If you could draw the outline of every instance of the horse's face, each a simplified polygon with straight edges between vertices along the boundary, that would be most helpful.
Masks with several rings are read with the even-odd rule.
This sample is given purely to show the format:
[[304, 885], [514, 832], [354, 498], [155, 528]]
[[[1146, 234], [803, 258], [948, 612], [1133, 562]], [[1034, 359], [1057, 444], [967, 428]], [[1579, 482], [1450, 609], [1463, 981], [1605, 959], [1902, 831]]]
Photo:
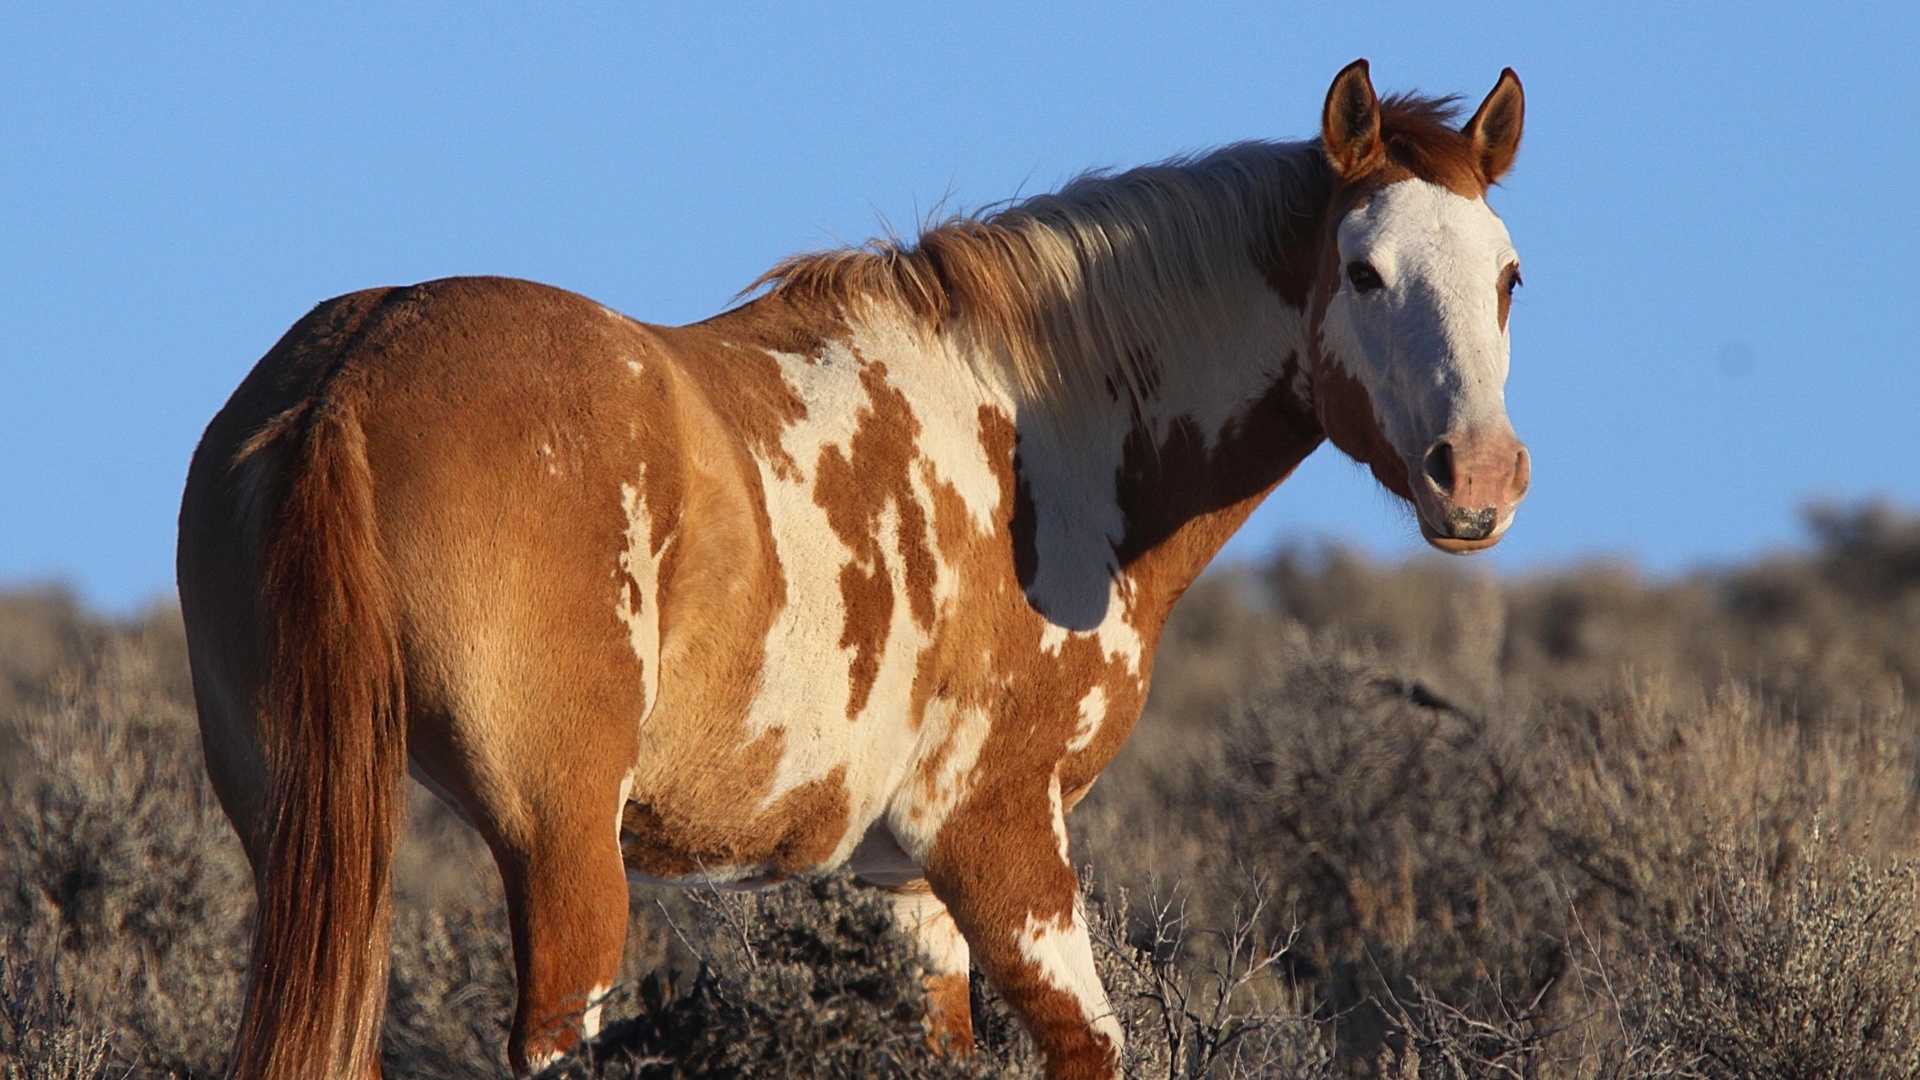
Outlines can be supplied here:
[[1462, 132], [1442, 128], [1428, 115], [1395, 116], [1390, 102], [1386, 130], [1363, 63], [1343, 71], [1329, 95], [1322, 137], [1339, 182], [1322, 264], [1313, 376], [1317, 407], [1330, 438], [1414, 506], [1425, 539], [1444, 552], [1464, 553], [1490, 547], [1501, 537], [1529, 486], [1528, 453], [1512, 429], [1503, 403], [1509, 356], [1507, 324], [1512, 292], [1519, 283], [1519, 258], [1504, 225], [1485, 200], [1485, 188], [1510, 167], [1521, 130], [1521, 88], [1509, 71]]

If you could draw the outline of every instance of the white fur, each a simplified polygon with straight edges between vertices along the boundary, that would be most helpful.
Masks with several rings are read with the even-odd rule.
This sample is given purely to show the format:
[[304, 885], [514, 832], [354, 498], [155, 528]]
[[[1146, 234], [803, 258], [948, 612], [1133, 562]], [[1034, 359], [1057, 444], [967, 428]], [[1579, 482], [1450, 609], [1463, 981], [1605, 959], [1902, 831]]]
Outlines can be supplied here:
[[1105, 687], [1096, 685], [1087, 692], [1079, 703], [1078, 722], [1067, 746], [1068, 752], [1077, 752], [1087, 747], [1104, 724], [1108, 706]]
[[[621, 487], [622, 504], [627, 518], [626, 545], [620, 556], [621, 567], [639, 586], [639, 603], [637, 609], [624, 584], [616, 592], [616, 614], [628, 628], [630, 646], [641, 666], [645, 694], [639, 721], [644, 722], [658, 696], [661, 673], [659, 660], [660, 640], [658, 593], [658, 568], [660, 551], [652, 548], [652, 520], [639, 485], [623, 483]], [[644, 463], [640, 471], [644, 477]]]
[[994, 720], [984, 709], [955, 706], [939, 700], [930, 703], [922, 723], [921, 751], [924, 755], [944, 746], [945, 751], [923, 790], [917, 777], [889, 808], [888, 822], [900, 845], [917, 861], [925, 859], [946, 819], [971, 791], [972, 776]]
[[[793, 460], [792, 471], [760, 464], [773, 533], [787, 586], [786, 600], [767, 639], [763, 683], [749, 716], [751, 730], [784, 730], [784, 750], [765, 804], [844, 765], [850, 804], [850, 825], [833, 856], [834, 862], [847, 858], [911, 764], [914, 735], [904, 707], [928, 631], [914, 623], [901, 556], [904, 516], [893, 502], [879, 511], [877, 542], [895, 600], [873, 687], [861, 712], [850, 721], [852, 647], [839, 644], [846, 617], [840, 582], [842, 568], [857, 561], [852, 550], [838, 538], [817, 498], [818, 466], [824, 451], [849, 456], [862, 411], [871, 405], [862, 377], [874, 361], [886, 365], [888, 373], [928, 362], [921, 357], [884, 351], [906, 343], [897, 335], [867, 339], [868, 356], [835, 342], [814, 358], [777, 354], [784, 380], [808, 407], [808, 419], [785, 430], [781, 446]], [[922, 505], [920, 542], [932, 550], [931, 507]]]
[[624, 833], [624, 812], [635, 781], [636, 769], [629, 769], [623, 774], [618, 793], [618, 799], [615, 806], [614, 827], [616, 846], [620, 843]]
[[1071, 865], [1070, 842], [1064, 819], [1065, 811], [1060, 777], [1057, 770], [1049, 777], [1048, 788], [1048, 797], [1051, 814], [1051, 824], [1055, 839], [1057, 852], [1062, 863]]
[[946, 975], [965, 975], [969, 973], [970, 949], [943, 903], [926, 888], [889, 893], [889, 899], [897, 926], [916, 937], [931, 973]]
[[1010, 391], [979, 378], [977, 370], [946, 355], [925, 355], [925, 350], [945, 348], [917, 334], [897, 320], [875, 313], [855, 327], [851, 345], [855, 355], [886, 364], [888, 382], [906, 397], [920, 426], [919, 445], [935, 479], [953, 487], [980, 531], [991, 531], [1001, 495], [998, 475], [981, 448], [979, 410], [983, 406], [1003, 415], [1013, 414], [1014, 406]]
[[[1519, 259], [1504, 225], [1483, 199], [1467, 198], [1431, 182], [1412, 178], [1390, 185], [1341, 221], [1338, 232], [1341, 283], [1326, 312], [1326, 352], [1362, 382], [1373, 400], [1388, 439], [1409, 460], [1417, 460], [1436, 439], [1470, 430], [1507, 428], [1503, 389], [1509, 362], [1509, 338], [1498, 319], [1498, 286], [1502, 270]], [[1385, 286], [1360, 295], [1344, 275], [1353, 261], [1370, 262]]]
[[1037, 967], [1046, 981], [1078, 1002], [1083, 1016], [1094, 1030], [1111, 1044], [1117, 1054], [1124, 1041], [1124, 1036], [1094, 965], [1090, 939], [1082, 914], [1077, 905], [1072, 914], [1064, 923], [1028, 916], [1024, 927], [1015, 933], [1022, 956]]
[[611, 988], [611, 983], [597, 985], [588, 995], [588, 1004], [582, 1016], [582, 1032], [585, 1039], [590, 1040], [596, 1037], [602, 1029], [603, 1006]]

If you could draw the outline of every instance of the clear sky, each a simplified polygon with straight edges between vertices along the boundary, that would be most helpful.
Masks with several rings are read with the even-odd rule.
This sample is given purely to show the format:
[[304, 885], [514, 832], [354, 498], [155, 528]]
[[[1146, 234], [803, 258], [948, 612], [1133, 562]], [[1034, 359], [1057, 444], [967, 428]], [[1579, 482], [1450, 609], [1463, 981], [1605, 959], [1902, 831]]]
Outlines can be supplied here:
[[[476, 272], [524, 276], [567, 287], [650, 322], [685, 322], [713, 313], [780, 256], [910, 226], [936, 204], [964, 208], [1053, 187], [1088, 166], [1127, 166], [1246, 137], [1310, 137], [1328, 81], [1353, 57], [1369, 57], [1378, 87], [1482, 96], [1508, 64], [1527, 86], [1527, 132], [1516, 171], [1493, 197], [1523, 255], [1526, 283], [1514, 311], [1510, 414], [1535, 455], [1535, 489], [1492, 564], [1522, 569], [1599, 556], [1632, 558], [1660, 573], [1723, 562], [1798, 540], [1797, 509], [1811, 499], [1881, 496], [1920, 505], [1920, 4], [1719, 4], [995, 4], [685, 5], [681, 15], [650, 5], [81, 5], [12, 1], [0, 6], [0, 584], [61, 578], [116, 611], [171, 590], [174, 511], [197, 433], [258, 356], [315, 301], [362, 287]], [[1230, 550], [1248, 558], [1294, 538], [1340, 537], [1388, 557], [1419, 551], [1415, 527], [1361, 471], [1325, 449], [1277, 493]]]

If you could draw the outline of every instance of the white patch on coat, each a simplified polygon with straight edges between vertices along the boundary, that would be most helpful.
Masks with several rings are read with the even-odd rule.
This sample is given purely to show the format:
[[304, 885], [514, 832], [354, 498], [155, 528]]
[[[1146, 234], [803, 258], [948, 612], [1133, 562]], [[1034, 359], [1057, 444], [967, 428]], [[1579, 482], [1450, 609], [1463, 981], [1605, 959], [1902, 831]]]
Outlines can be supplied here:
[[660, 641], [658, 592], [658, 560], [673, 537], [666, 537], [659, 551], [652, 549], [652, 519], [639, 485], [623, 483], [621, 487], [622, 504], [627, 520], [626, 543], [620, 555], [620, 567], [637, 586], [638, 596], [621, 581], [616, 591], [615, 612], [628, 629], [630, 646], [640, 665], [644, 691], [641, 714], [637, 721], [644, 722], [658, 697], [661, 674], [659, 659]]
[[1050, 623], [1069, 631], [1089, 631], [1118, 614], [1111, 602], [1113, 586], [1119, 574], [1115, 550], [1125, 537], [1126, 521], [1118, 502], [1116, 484], [1130, 420], [1124, 407], [1116, 401], [1097, 418], [1084, 411], [1071, 431], [1037, 418], [1021, 422], [1018, 433], [1019, 480], [1032, 504], [1034, 572], [1024, 591], [1030, 603]]
[[1107, 661], [1124, 661], [1130, 674], [1139, 675], [1144, 654], [1144, 641], [1126, 617], [1126, 598], [1131, 584], [1123, 579], [1108, 580], [1104, 617], [1089, 630], [1074, 630], [1050, 621], [1042, 630], [1039, 647], [1042, 652], [1057, 657], [1068, 641], [1090, 637], [1098, 641], [1103, 656]]
[[1089, 745], [1104, 723], [1108, 706], [1105, 686], [1096, 685], [1085, 694], [1079, 703], [1077, 725], [1066, 747], [1069, 752], [1077, 752], [1084, 749]]
[[826, 773], [839, 761], [845, 741], [824, 730], [826, 719], [846, 724], [845, 710], [851, 693], [850, 671], [851, 649], [838, 644], [845, 617], [838, 573], [852, 558], [852, 550], [837, 536], [825, 511], [815, 500], [815, 475], [823, 452], [831, 446], [845, 453], [858, 427], [858, 413], [869, 404], [856, 357], [836, 342], [816, 357], [772, 353], [790, 390], [807, 406], [806, 419], [785, 429], [780, 446], [793, 462], [791, 470], [767, 460], [758, 463], [775, 550], [785, 578], [786, 598], [766, 639], [762, 683], [748, 715], [750, 734], [779, 729], [787, 731], [781, 778], [768, 798]]
[[936, 700], [929, 703], [922, 724], [919, 758], [938, 752], [938, 763], [931, 776], [912, 780], [908, 789], [889, 806], [888, 821], [891, 831], [908, 855], [923, 863], [946, 820], [971, 792], [973, 776], [992, 726], [992, 716], [983, 709]]
[[966, 976], [969, 972], [970, 956], [969, 947], [944, 904], [928, 888], [922, 887], [889, 892], [888, 898], [896, 925], [915, 937], [931, 972], [937, 974]]
[[[1025, 416], [1019, 426], [1020, 477], [1032, 502], [1035, 567], [1025, 591], [1032, 606], [1053, 624], [1067, 631], [1103, 630], [1103, 645], [1110, 655], [1136, 651], [1113, 637], [1130, 583], [1114, 552], [1127, 540], [1128, 520], [1119, 500], [1118, 479], [1128, 465], [1151, 467], [1151, 461], [1128, 460], [1130, 436], [1142, 424], [1155, 454], [1178, 432], [1198, 434], [1204, 452], [1213, 452], [1230, 427], [1290, 372], [1296, 379], [1307, 341], [1303, 313], [1287, 308], [1251, 267], [1219, 284], [1220, 294], [1194, 310], [1209, 315], [1183, 327], [1184, 336], [1140, 346], [1153, 355], [1157, 376], [1149, 393], [1135, 404], [1117, 399], [1081, 408], [1067, 421]], [[1051, 635], [1044, 646], [1056, 646], [1063, 638]]]
[[611, 983], [597, 985], [588, 995], [588, 1004], [582, 1015], [582, 1032], [584, 1039], [591, 1040], [599, 1034], [602, 1028], [603, 1005], [611, 989]]
[[[768, 807], [788, 792], [842, 768], [849, 799], [849, 823], [829, 861], [847, 859], [911, 766], [916, 737], [907, 710], [920, 653], [929, 640], [929, 630], [915, 623], [901, 550], [914, 545], [936, 549], [925, 484], [911, 485], [909, 496], [919, 502], [920, 537], [902, 537], [908, 519], [892, 501], [877, 512], [875, 541], [893, 599], [886, 638], [876, 657], [875, 678], [859, 714], [848, 719], [856, 646], [840, 644], [847, 616], [841, 585], [842, 570], [850, 564], [869, 574], [881, 567], [855, 558], [853, 550], [839, 538], [818, 498], [819, 466], [824, 453], [850, 457], [853, 440], [872, 404], [862, 377], [872, 377], [874, 362], [885, 365], [887, 382], [897, 388], [893, 373], [933, 362], [919, 355], [860, 355], [843, 343], [830, 343], [815, 357], [773, 353], [786, 384], [807, 407], [807, 417], [782, 432], [782, 446], [793, 467], [759, 463], [773, 537], [786, 582], [786, 599], [766, 640], [763, 682], [748, 714], [749, 731], [783, 731], [783, 752], [763, 805]], [[906, 339], [870, 338], [865, 343], [872, 351]], [[956, 489], [972, 483], [963, 465], [955, 465]], [[921, 394], [943, 401], [953, 398], [922, 387]], [[918, 415], [924, 447], [930, 422]]]
[[637, 770], [629, 768], [624, 774], [620, 784], [615, 808], [614, 827], [616, 845], [620, 845], [624, 832], [624, 812], [634, 784]]
[[[1504, 395], [1510, 341], [1498, 318], [1498, 282], [1505, 267], [1519, 260], [1504, 225], [1483, 199], [1465, 197], [1429, 181], [1410, 179], [1390, 185], [1340, 221], [1338, 236], [1341, 282], [1329, 302], [1323, 343], [1328, 356], [1355, 376], [1368, 391], [1387, 437], [1403, 455], [1416, 459], [1436, 440], [1453, 432], [1507, 425]], [[1384, 285], [1363, 295], [1347, 280], [1345, 267], [1356, 260], [1372, 264]]]
[[1065, 810], [1063, 801], [1061, 781], [1057, 770], [1049, 777], [1048, 790], [1048, 797], [1051, 814], [1051, 825], [1056, 841], [1057, 852], [1062, 863], [1071, 865], [1069, 836], [1064, 819]]
[[1092, 1029], [1111, 1044], [1116, 1058], [1125, 1038], [1094, 965], [1089, 935], [1078, 903], [1066, 923], [1027, 916], [1024, 927], [1016, 932], [1017, 943], [1023, 957], [1036, 967], [1044, 980], [1076, 1001], [1084, 1018]]
[[[1164, 444], [1176, 422], [1185, 421], [1201, 435], [1208, 452], [1216, 446], [1227, 428], [1286, 374], [1288, 361], [1303, 358], [1307, 348], [1305, 313], [1283, 305], [1266, 282], [1248, 274], [1224, 286], [1228, 294], [1220, 299], [1221, 317], [1198, 326], [1191, 340], [1178, 344], [1155, 393], [1147, 403], [1147, 420], [1157, 446]], [[1289, 384], [1303, 403], [1312, 399]]]

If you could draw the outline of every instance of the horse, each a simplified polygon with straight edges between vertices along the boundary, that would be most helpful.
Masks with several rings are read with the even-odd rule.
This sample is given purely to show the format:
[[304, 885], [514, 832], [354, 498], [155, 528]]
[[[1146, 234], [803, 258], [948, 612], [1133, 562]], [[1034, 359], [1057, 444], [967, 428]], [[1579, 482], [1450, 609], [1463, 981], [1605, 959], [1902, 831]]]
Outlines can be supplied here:
[[213, 419], [195, 451], [181, 507], [177, 571], [207, 770], [251, 861], [259, 901], [245, 1008], [230, 1064], [233, 1077], [376, 1076], [390, 941], [390, 875], [409, 771], [473, 822], [497, 861], [509, 910], [518, 992], [508, 1054], [517, 1076], [541, 1069], [596, 1034], [627, 931], [629, 881], [750, 888], [828, 867], [880, 887], [925, 954], [928, 1035], [952, 1055], [971, 1050], [968, 974], [976, 966], [1016, 1012], [1054, 1078], [1117, 1076], [1122, 1035], [1096, 973], [1065, 821], [1141, 715], [1159, 633], [1175, 601], [1264, 497], [1328, 440], [1408, 505], [1434, 548], [1464, 554], [1498, 542], [1530, 482], [1529, 460], [1503, 405], [1518, 256], [1485, 194], [1511, 168], [1521, 135], [1524, 93], [1510, 68], [1463, 125], [1451, 98], [1377, 96], [1364, 59], [1333, 79], [1316, 140], [1244, 143], [1127, 172], [1086, 174], [1058, 191], [926, 227], [915, 239], [799, 256], [769, 271], [732, 310], [686, 327], [643, 324], [575, 294], [524, 281], [469, 277], [357, 292], [319, 304], [272, 347]]

